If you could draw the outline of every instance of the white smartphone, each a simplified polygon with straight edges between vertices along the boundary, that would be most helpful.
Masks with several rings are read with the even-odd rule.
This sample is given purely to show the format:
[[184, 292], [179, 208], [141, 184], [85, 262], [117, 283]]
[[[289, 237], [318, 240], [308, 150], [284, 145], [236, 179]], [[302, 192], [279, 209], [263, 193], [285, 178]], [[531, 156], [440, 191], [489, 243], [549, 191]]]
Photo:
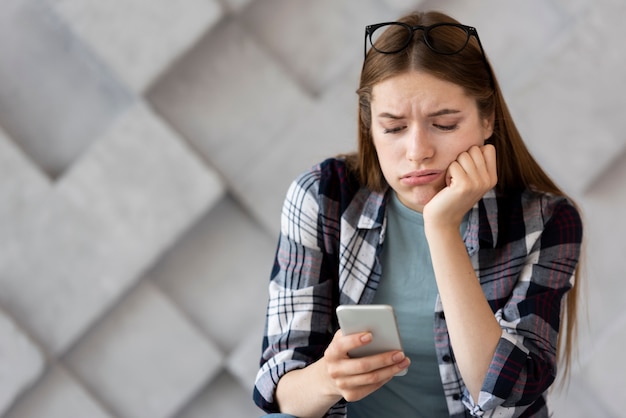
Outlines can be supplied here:
[[[395, 350], [402, 350], [401, 340], [393, 307], [389, 305], [381, 305], [372, 304], [368, 305], [341, 305], [337, 307], [336, 311], [340, 328], [345, 335], [363, 332], [372, 332], [372, 341], [366, 345], [355, 349], [349, 352], [350, 357], [362, 357]], [[403, 375], [407, 373], [405, 369], [396, 375]]]

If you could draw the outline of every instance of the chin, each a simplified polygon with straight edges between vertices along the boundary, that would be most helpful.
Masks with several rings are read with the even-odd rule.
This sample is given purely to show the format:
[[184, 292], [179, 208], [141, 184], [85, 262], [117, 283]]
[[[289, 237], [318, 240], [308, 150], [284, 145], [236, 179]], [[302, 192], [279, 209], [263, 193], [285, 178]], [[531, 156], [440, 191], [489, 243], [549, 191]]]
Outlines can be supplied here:
[[408, 195], [402, 195], [398, 194], [399, 200], [407, 207], [418, 212], [422, 212], [424, 206], [433, 198], [430, 196], [427, 198], [421, 197], [417, 197], [414, 195], [406, 196]]
[[417, 211], [422, 212], [425, 205], [428, 204], [441, 189], [430, 189], [426, 191], [413, 191], [413, 192], [400, 197], [401, 201], [408, 207], [412, 209]]

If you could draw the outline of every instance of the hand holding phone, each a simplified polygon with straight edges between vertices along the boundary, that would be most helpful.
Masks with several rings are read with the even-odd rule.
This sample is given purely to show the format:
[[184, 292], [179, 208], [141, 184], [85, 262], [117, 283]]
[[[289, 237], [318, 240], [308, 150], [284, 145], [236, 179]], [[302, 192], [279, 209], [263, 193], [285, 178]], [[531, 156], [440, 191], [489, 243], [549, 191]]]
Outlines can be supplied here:
[[[340, 328], [345, 335], [364, 332], [370, 332], [372, 335], [372, 341], [368, 344], [352, 350], [348, 353], [351, 357], [362, 357], [392, 351], [402, 351], [402, 346], [394, 311], [392, 306], [388, 305], [340, 305], [336, 310]], [[406, 369], [396, 374], [399, 376], [406, 374]]]

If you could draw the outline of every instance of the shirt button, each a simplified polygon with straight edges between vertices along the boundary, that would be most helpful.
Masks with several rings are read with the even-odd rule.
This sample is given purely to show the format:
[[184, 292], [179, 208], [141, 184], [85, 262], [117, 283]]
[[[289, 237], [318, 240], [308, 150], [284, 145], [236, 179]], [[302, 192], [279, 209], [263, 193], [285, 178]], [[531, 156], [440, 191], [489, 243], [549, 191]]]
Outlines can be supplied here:
[[459, 394], [456, 394], [452, 395], [452, 397], [454, 400], [458, 400], [460, 399], [460, 395]]
[[451, 357], [447, 354], [442, 357], [442, 360], [447, 363], [451, 361]]

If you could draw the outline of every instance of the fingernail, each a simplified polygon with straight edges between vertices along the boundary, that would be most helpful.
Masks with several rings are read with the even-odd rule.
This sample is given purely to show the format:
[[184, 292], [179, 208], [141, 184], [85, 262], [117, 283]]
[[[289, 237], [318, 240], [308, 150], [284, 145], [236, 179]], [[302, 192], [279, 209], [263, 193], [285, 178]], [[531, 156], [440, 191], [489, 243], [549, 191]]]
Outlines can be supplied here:
[[397, 352], [399, 353], [395, 353], [392, 358], [394, 362], [398, 362], [404, 359], [405, 357], [404, 353], [402, 352]]
[[371, 341], [372, 337], [370, 333], [366, 333], [360, 337], [361, 342], [362, 342], [366, 343]]

